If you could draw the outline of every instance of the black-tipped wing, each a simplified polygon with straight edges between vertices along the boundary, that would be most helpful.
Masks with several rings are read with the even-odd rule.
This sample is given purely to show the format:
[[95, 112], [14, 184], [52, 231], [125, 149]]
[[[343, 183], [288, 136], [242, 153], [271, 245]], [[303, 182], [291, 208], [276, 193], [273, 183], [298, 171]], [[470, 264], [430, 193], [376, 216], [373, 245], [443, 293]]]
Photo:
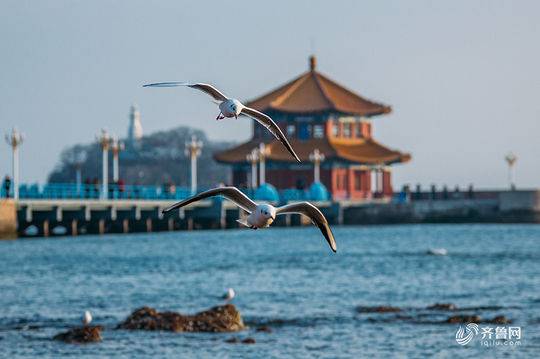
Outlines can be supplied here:
[[172, 87], [185, 86], [189, 86], [189, 83], [183, 82], [158, 82], [160, 83], [156, 83], [146, 84], [142, 86], [144, 87]]
[[232, 201], [245, 210], [250, 213], [254, 211], [257, 205], [243, 193], [235, 187], [221, 187], [202, 192], [194, 196], [179, 202], [163, 210], [163, 213], [165, 213], [175, 209], [183, 207], [191, 203], [207, 198], [215, 196], [220, 195]]
[[310, 218], [313, 223], [318, 226], [332, 250], [332, 251], [337, 252], [336, 243], [332, 232], [327, 220], [321, 211], [315, 206], [308, 202], [298, 202], [278, 207], [276, 211], [277, 215], [291, 213], [296, 213], [304, 215]]
[[197, 83], [193, 84], [182, 82], [162, 82], [158, 83], [153, 83], [144, 85], [143, 87], [168, 87], [187, 86], [201, 91], [211, 96], [218, 101], [223, 101], [227, 100], [227, 97], [217, 89], [211, 85], [203, 83]]
[[297, 161], [301, 163], [301, 161], [295, 152], [285, 136], [277, 124], [267, 115], [252, 108], [248, 107], [243, 107], [241, 113], [253, 119], [258, 122], [269, 130], [286, 148]]

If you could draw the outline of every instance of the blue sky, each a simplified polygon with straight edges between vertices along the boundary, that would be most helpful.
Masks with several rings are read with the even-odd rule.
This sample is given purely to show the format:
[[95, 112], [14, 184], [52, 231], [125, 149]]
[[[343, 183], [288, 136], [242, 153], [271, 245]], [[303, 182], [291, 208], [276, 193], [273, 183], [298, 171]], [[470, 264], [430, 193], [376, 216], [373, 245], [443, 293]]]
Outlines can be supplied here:
[[[182, 80], [212, 82], [227, 94], [242, 99], [253, 98], [291, 79], [307, 69], [307, 58], [312, 51], [317, 55], [320, 71], [364, 96], [391, 105], [394, 113], [374, 119], [375, 138], [388, 146], [412, 153], [412, 162], [394, 168], [394, 186], [406, 183], [465, 185], [472, 183], [482, 188], [506, 186], [507, 176], [504, 155], [510, 150], [517, 154], [516, 178], [519, 186], [536, 187], [540, 186], [540, 100], [540, 47], [539, 2], [531, 1], [370, 1], [274, 1], [265, 3], [248, 1], [222, 2], [196, 1], [0, 1], [0, 129], [5, 132], [15, 125], [27, 136], [21, 152], [21, 181], [43, 181], [56, 163], [61, 149], [75, 143], [92, 141], [102, 127], [121, 136], [126, 135], [129, 106], [133, 103], [139, 104], [145, 133], [187, 124], [202, 129], [213, 139], [244, 140], [249, 136], [250, 124], [247, 119], [215, 122], [215, 106], [203, 94], [185, 89], [142, 89], [141, 84], [154, 81]], [[9, 147], [0, 146], [0, 175], [11, 171]]]

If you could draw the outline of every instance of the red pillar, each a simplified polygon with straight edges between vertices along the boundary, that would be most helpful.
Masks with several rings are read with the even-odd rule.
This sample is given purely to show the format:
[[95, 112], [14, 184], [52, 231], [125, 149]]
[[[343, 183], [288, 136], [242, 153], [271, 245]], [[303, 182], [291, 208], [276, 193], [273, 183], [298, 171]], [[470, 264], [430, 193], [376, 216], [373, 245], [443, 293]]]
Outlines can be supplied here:
[[348, 187], [347, 185], [348, 191], [348, 197], [352, 199], [353, 198], [357, 197], [356, 192], [354, 185], [355, 177], [354, 179], [355, 173], [355, 172], [353, 169], [349, 168], [347, 170], [347, 174], [348, 182], [347, 180]]
[[371, 174], [370, 170], [362, 170], [361, 173], [361, 182], [362, 190], [364, 198], [371, 198], [371, 190], [372, 192], [371, 186], [372, 188], [371, 179]]
[[385, 169], [383, 170], [382, 171], [382, 192], [384, 196], [392, 196], [393, 192], [391, 181], [391, 172], [389, 169]]

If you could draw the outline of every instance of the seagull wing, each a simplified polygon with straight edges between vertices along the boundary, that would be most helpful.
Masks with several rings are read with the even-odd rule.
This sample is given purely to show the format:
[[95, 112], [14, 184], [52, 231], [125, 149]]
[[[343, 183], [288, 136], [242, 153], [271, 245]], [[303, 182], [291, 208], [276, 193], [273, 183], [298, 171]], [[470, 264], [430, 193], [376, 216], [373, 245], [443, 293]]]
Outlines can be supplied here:
[[217, 101], [223, 101], [227, 100], [227, 97], [217, 89], [211, 85], [203, 83], [197, 83], [193, 84], [182, 82], [161, 82], [159, 83], [153, 83], [144, 85], [143, 87], [168, 87], [187, 86], [201, 91], [208, 94], [212, 97]]
[[162, 212], [165, 213], [178, 208], [183, 207], [191, 203], [207, 198], [215, 196], [220, 195], [232, 201], [240, 207], [250, 213], [254, 211], [257, 206], [255, 202], [254, 202], [238, 189], [235, 187], [221, 187], [202, 192], [194, 196], [179, 202], [163, 210]]
[[298, 202], [278, 207], [276, 211], [277, 215], [291, 213], [296, 213], [304, 215], [310, 218], [313, 223], [318, 226], [318, 227], [326, 239], [333, 252], [336, 252], [336, 243], [332, 232], [327, 220], [320, 210], [309, 202]]
[[248, 107], [243, 107], [241, 113], [253, 119], [268, 129], [286, 148], [295, 158], [298, 162], [302, 162], [301, 161], [295, 152], [287, 139], [281, 130], [275, 122], [267, 115], [252, 108]]

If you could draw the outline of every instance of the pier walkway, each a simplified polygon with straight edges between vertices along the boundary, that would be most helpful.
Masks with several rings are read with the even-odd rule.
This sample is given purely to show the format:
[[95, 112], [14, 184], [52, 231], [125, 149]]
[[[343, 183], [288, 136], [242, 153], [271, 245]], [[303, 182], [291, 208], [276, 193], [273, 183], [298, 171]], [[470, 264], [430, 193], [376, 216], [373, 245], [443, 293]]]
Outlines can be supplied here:
[[[16, 201], [4, 199], [0, 201], [0, 237], [13, 236], [45, 236], [163, 231], [205, 229], [238, 228], [237, 218], [247, 215], [234, 204], [219, 197], [194, 203], [184, 208], [163, 215], [161, 211], [177, 201], [189, 197], [190, 191], [185, 188], [162, 188], [151, 186], [111, 186], [105, 200], [97, 187], [69, 185], [21, 186], [20, 199]], [[265, 198], [266, 192], [245, 190], [250, 197], [278, 205], [301, 200], [311, 201], [320, 208], [331, 224], [381, 224], [406, 223], [540, 223], [540, 190], [487, 191], [442, 193], [427, 192], [411, 193], [399, 193], [391, 197], [351, 201], [314, 198], [309, 191], [289, 190], [279, 192], [277, 198]], [[309, 225], [309, 221], [298, 215], [278, 216], [275, 226]]]

